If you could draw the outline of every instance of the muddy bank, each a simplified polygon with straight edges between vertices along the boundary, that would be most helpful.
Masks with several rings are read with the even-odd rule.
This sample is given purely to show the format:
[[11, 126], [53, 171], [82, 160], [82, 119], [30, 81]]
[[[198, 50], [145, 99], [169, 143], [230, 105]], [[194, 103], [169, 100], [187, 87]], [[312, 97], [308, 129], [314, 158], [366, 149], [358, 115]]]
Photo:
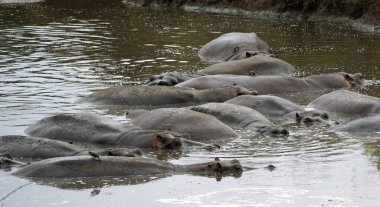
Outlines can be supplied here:
[[380, 0], [291, 0], [257, 0], [253, 1], [249, 0], [124, 0], [124, 2], [135, 6], [154, 7], [158, 7], [180, 9], [187, 11], [203, 12], [224, 13], [238, 15], [243, 15], [257, 19], [277, 19], [282, 20], [313, 21], [327, 21], [345, 23], [351, 25], [360, 30], [372, 32], [380, 32]]

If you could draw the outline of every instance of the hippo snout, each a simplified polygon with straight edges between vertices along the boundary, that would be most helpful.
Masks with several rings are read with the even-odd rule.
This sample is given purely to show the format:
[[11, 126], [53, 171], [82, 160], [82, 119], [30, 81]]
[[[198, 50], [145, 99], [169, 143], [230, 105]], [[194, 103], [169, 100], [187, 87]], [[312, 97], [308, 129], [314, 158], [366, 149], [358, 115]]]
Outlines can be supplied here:
[[175, 149], [180, 148], [183, 146], [183, 142], [181, 138], [174, 138], [171, 143], [171, 148]]

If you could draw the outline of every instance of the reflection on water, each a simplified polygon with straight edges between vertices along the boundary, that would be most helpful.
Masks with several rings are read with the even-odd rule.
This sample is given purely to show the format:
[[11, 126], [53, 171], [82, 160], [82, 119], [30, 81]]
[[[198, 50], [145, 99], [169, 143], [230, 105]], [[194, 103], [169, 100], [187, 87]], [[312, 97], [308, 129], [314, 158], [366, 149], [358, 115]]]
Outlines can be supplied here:
[[[308, 23], [265, 21], [257, 21], [244, 17], [210, 14], [186, 13], [170, 10], [151, 10], [129, 7], [116, 1], [111, 4], [59, 4], [54, 0], [55, 4], [0, 5], [0, 135], [23, 134], [23, 130], [32, 123], [54, 113], [91, 111], [104, 114], [121, 121], [126, 121], [120, 109], [103, 110], [84, 105], [77, 105], [75, 101], [95, 90], [115, 85], [142, 84], [150, 75], [168, 71], [194, 72], [206, 66], [196, 54], [202, 45], [223, 33], [235, 31], [246, 32], [254, 31], [272, 47], [273, 52], [296, 67], [300, 76], [339, 71], [355, 73], [360, 71], [368, 81], [366, 87], [359, 92], [380, 97], [379, 79], [380, 51], [380, 37], [372, 34], [360, 33], [343, 26], [318, 23]], [[376, 206], [380, 201], [378, 197], [380, 178], [376, 141], [380, 140], [380, 136], [360, 137], [352, 135], [330, 133], [324, 127], [302, 128], [287, 125], [290, 129], [290, 137], [265, 137], [247, 132], [240, 132], [242, 137], [224, 146], [218, 151], [210, 152], [196, 149], [173, 152], [147, 152], [148, 156], [152, 156], [178, 164], [189, 164], [209, 161], [217, 157], [224, 159], [239, 159], [247, 169], [240, 178], [225, 177], [219, 182], [217, 176], [176, 175], [172, 176], [30, 181], [12, 176], [10, 171], [0, 171], [0, 206], [57, 206], [72, 206], [95, 205], [116, 206], [127, 202], [132, 206], [335, 206]], [[286, 97], [300, 104], [306, 104], [318, 94], [294, 94]], [[277, 166], [273, 172], [264, 168], [270, 164]], [[10, 194], [15, 188], [24, 187]]]

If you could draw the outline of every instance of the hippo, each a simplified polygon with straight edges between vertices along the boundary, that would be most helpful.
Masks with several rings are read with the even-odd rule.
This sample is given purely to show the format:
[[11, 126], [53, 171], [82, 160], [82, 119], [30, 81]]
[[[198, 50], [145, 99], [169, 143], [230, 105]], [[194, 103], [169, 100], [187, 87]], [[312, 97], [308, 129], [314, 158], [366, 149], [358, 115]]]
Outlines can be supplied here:
[[272, 123], [263, 115], [257, 111], [253, 109], [243, 106], [233, 104], [225, 103], [208, 103], [202, 105], [190, 107], [190, 109], [199, 112], [208, 114], [214, 116], [221, 121], [234, 129], [242, 129], [260, 132], [260, 133], [264, 134], [273, 135], [288, 135], [289, 131], [283, 128], [277, 127]]
[[151, 76], [147, 84], [148, 86], [154, 85], [173, 86], [184, 81], [194, 78], [199, 77], [204, 75], [202, 74], [193, 74], [178, 72], [166, 72], [159, 75], [155, 75]]
[[237, 133], [233, 131], [230, 127], [221, 122], [214, 117], [209, 115], [184, 108], [160, 108], [162, 109], [157, 109], [143, 113], [136, 117], [131, 120], [131, 123], [144, 129], [168, 130], [168, 129], [176, 131], [182, 134], [187, 135], [189, 140], [203, 142], [207, 143], [222, 142], [226, 142], [230, 141], [239, 137]]
[[216, 102], [223, 102], [234, 97], [241, 95], [257, 95], [256, 91], [251, 91], [240, 86], [231, 84], [229, 86], [219, 87], [211, 89], [201, 90], [196, 90], [189, 88], [177, 88], [165, 86], [125, 86], [113, 87], [97, 91], [82, 99], [78, 102], [89, 102], [102, 105], [112, 105], [135, 106], [155, 106], [175, 104], [188, 104], [193, 103]]
[[213, 62], [221, 62], [237, 60], [246, 58], [257, 54], [270, 55], [270, 49], [268, 45], [262, 40], [258, 37], [256, 33], [245, 33], [233, 32], [224, 34], [213, 40], [204, 45], [200, 50], [198, 54], [203, 60]]
[[256, 110], [262, 114], [278, 122], [286, 123], [290, 121], [298, 124], [302, 124], [308, 126], [314, 125], [314, 124], [330, 126], [335, 124], [335, 122], [329, 122], [329, 115], [325, 112], [301, 106], [286, 99], [279, 97], [271, 95], [267, 95], [247, 96], [243, 95], [229, 100], [224, 103], [226, 103], [239, 105], [248, 107]]
[[307, 107], [313, 108], [326, 111], [331, 112], [338, 115], [349, 116], [359, 116], [375, 114], [380, 114], [380, 98], [375, 97], [361, 94], [354, 92], [346, 90], [337, 90], [332, 92], [325, 94], [321, 96], [309, 103]]
[[[21, 135], [10, 135], [6, 136], [0, 136], [0, 153], [10, 153], [13, 157], [26, 158], [32, 158], [45, 159], [55, 157], [71, 156], [82, 155], [88, 155], [89, 151], [82, 148], [78, 146], [57, 140], [53, 140], [45, 138], [25, 136]], [[118, 156], [125, 156], [129, 157], [136, 156], [141, 156], [142, 152], [139, 150], [132, 150], [125, 148], [107, 148], [103, 149], [98, 149], [91, 151], [99, 155]]]
[[331, 131], [339, 132], [358, 133], [367, 133], [380, 132], [380, 114], [375, 114], [373, 115], [367, 116], [356, 118], [355, 118], [344, 123], [343, 123], [331, 128]]
[[172, 174], [177, 173], [207, 173], [242, 174], [243, 168], [238, 160], [233, 160], [221, 161], [217, 158], [213, 162], [185, 165], [178, 165], [155, 159], [139, 157], [123, 157], [101, 156], [99, 160], [94, 159], [90, 156], [70, 156], [68, 157], [64, 157], [52, 158], [35, 162], [14, 172], [13, 175], [22, 177], [43, 178], [62, 178], [85, 177], [123, 176], [144, 175]]
[[252, 76], [230, 75], [225, 74], [221, 75], [212, 75], [204, 76], [188, 80], [178, 84], [174, 87], [186, 87], [200, 90], [210, 88], [219, 87], [231, 84], [237, 84], [249, 89], [257, 91], [257, 93], [261, 95], [272, 94], [282, 94], [308, 92], [318, 92], [342, 88], [353, 88], [363, 84], [362, 75], [359, 73], [355, 74], [351, 74], [343, 72], [337, 72], [339, 73], [334, 73], [315, 75], [302, 78], [283, 76]]
[[253, 76], [254, 75], [284, 75], [288, 76], [295, 72], [295, 68], [293, 66], [286, 62], [277, 58], [270, 57], [258, 55], [252, 57], [244, 59], [234, 61], [224, 62], [212, 65], [201, 70], [198, 73], [206, 75], [229, 74]]
[[25, 130], [25, 133], [32, 136], [42, 137], [52, 139], [65, 140], [94, 143], [144, 148], [167, 149], [178, 149], [191, 146], [203, 147], [207, 148], [209, 145], [184, 139], [183, 135], [174, 131], [162, 130], [150, 130], [142, 129], [138, 127], [125, 125], [104, 116], [89, 113], [69, 114], [63, 113], [47, 117], [32, 125]]

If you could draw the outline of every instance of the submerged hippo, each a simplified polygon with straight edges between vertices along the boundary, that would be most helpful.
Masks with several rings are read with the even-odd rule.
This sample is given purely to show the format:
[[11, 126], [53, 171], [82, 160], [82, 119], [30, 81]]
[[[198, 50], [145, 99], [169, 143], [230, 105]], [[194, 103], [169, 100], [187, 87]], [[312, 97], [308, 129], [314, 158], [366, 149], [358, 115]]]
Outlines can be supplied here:
[[248, 90], [240, 86], [230, 84], [230, 86], [227, 86], [203, 90], [196, 90], [189, 88], [177, 88], [165, 86], [125, 86], [113, 87], [106, 89], [100, 90], [80, 100], [80, 102], [90, 102], [98, 104], [109, 105], [139, 106], [154, 106], [174, 104], [205, 103], [203, 102], [223, 102], [234, 97], [241, 95], [256, 95], [256, 92]]
[[252, 57], [240, 60], [225, 62], [220, 63], [209, 66], [202, 70], [198, 71], [198, 73], [203, 74], [209, 75], [224, 74], [247, 75], [290, 75], [295, 72], [295, 68], [291, 65], [282, 60], [275, 58], [264, 56], [258, 55]]
[[251, 56], [257, 54], [264, 54], [270, 55], [270, 49], [268, 45], [262, 40], [258, 37], [256, 33], [244, 33], [235, 32], [231, 33], [226, 33], [204, 45], [200, 50], [198, 54], [204, 60], [214, 62], [220, 62], [236, 60], [243, 59]]
[[257, 111], [253, 109], [243, 106], [233, 104], [225, 103], [209, 103], [201, 105], [192, 107], [189, 109], [199, 112], [208, 114], [214, 116], [221, 121], [234, 129], [243, 129], [255, 131], [265, 134], [272, 135], [277, 135], [281, 134], [284, 135], [288, 135], [289, 133], [287, 129], [277, 127], [272, 123], [263, 115]]
[[135, 118], [133, 118], [131, 122], [135, 125], [144, 129], [156, 129], [163, 130], [170, 129], [181, 133], [188, 136], [187, 138], [194, 141], [199, 141], [208, 143], [230, 141], [239, 137], [235, 132], [228, 126], [211, 116], [188, 109], [182, 108], [163, 108], [141, 113]]
[[334, 123], [328, 121], [329, 117], [327, 113], [301, 106], [286, 99], [280, 97], [269, 95], [247, 96], [243, 95], [229, 100], [224, 103], [227, 103], [245, 106], [256, 110], [262, 114], [277, 121], [286, 122], [290, 121], [294, 121], [298, 124], [303, 124], [309, 126], [314, 124], [330, 125]]
[[344, 90], [337, 90], [321, 96], [309, 103], [308, 106], [309, 107], [330, 112], [343, 115], [358, 116], [365, 115], [376, 114], [380, 113], [380, 98], [375, 97], [361, 94], [355, 92]]
[[[12, 135], [8, 136], [0, 136], [0, 153], [10, 153], [13, 157], [26, 158], [34, 158], [43, 159], [55, 157], [71, 156], [82, 155], [88, 155], [89, 151], [82, 148], [69, 143], [45, 138], [24, 136], [20, 135]], [[107, 148], [101, 149], [91, 151], [98, 155], [117, 156], [125, 156], [130, 157], [137, 156], [141, 156], [141, 151], [137, 150], [132, 150], [125, 148]]]
[[374, 115], [361, 117], [359, 118], [353, 119], [344, 123], [338, 125], [330, 129], [333, 131], [339, 132], [360, 133], [367, 133], [380, 132], [380, 114], [376, 114]]
[[202, 74], [193, 74], [178, 72], [166, 72], [159, 75], [155, 75], [151, 76], [147, 85], [158, 85], [169, 86], [173, 86], [184, 81], [194, 78], [199, 77], [204, 75]]
[[170, 149], [175, 149], [182, 148], [186, 146], [193, 146], [208, 147], [205, 144], [184, 139], [182, 135], [174, 131], [162, 130], [147, 130], [132, 126], [128, 126], [103, 116], [93, 114], [83, 113], [81, 114], [59, 114], [45, 118], [36, 123], [25, 130], [26, 134], [33, 136], [42, 137], [53, 139], [66, 140], [114, 145], [144, 148], [154, 148], [159, 149], [163, 148]]
[[29, 165], [16, 171], [13, 175], [24, 177], [47, 178], [59, 178], [82, 177], [124, 176], [139, 175], [149, 175], [181, 173], [214, 173], [237, 174], [241, 174], [243, 170], [242, 166], [238, 160], [222, 161], [216, 158], [215, 161], [211, 162], [187, 165], [177, 165], [167, 162], [149, 158], [135, 157], [119, 157], [101, 156], [98, 160], [88, 156], [73, 156], [67, 157], [52, 158], [36, 162]]
[[230, 75], [225, 74], [223, 75], [212, 75], [204, 76], [188, 80], [176, 85], [175, 87], [186, 87], [198, 89], [204, 89], [224, 86], [231, 84], [237, 84], [249, 89], [255, 89], [259, 95], [272, 94], [297, 93], [304, 92], [322, 91], [342, 88], [352, 88], [363, 84], [362, 75], [359, 73], [355, 74], [351, 74], [343, 72], [315, 75], [302, 78], [283, 76], [252, 76]]

